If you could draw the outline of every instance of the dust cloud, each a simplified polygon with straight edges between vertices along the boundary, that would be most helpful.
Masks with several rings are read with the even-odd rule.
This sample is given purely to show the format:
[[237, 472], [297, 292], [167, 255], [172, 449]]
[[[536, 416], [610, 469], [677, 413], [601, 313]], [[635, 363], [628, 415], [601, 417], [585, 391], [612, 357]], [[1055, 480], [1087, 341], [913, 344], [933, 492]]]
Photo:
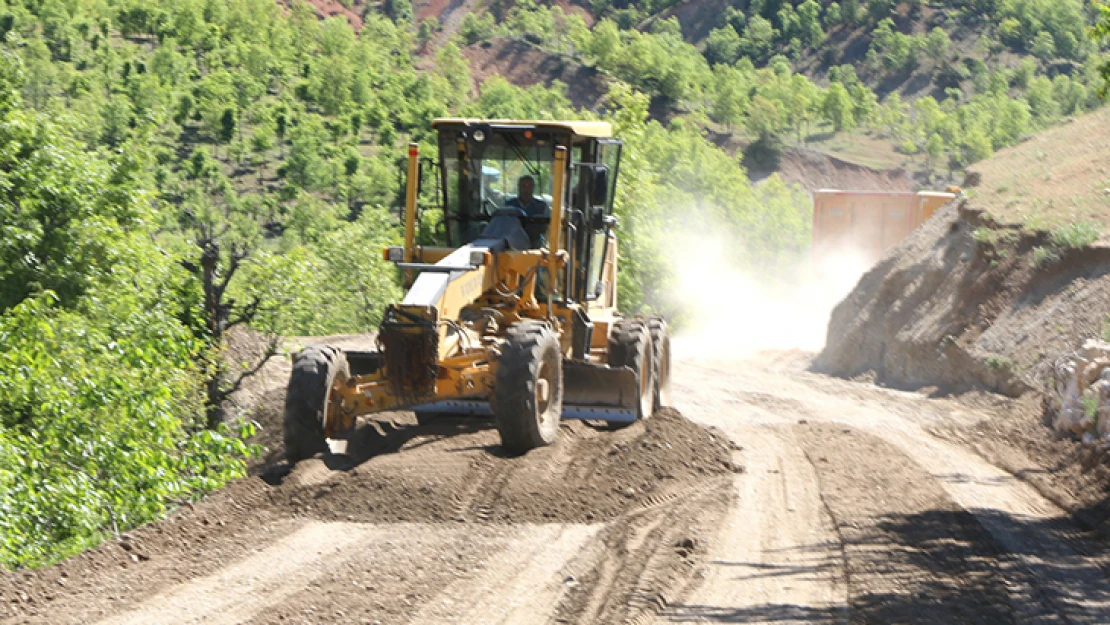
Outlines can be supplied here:
[[816, 352], [824, 348], [829, 319], [833, 309], [854, 287], [870, 265], [863, 255], [847, 250], [807, 257], [787, 268], [764, 272], [738, 267], [730, 248], [743, 243], [709, 238], [703, 234], [675, 237], [678, 245], [671, 249], [677, 279], [669, 295], [680, 313], [675, 335], [676, 347], [685, 355], [723, 357], [747, 356], [760, 350], [779, 349], [797, 349]]

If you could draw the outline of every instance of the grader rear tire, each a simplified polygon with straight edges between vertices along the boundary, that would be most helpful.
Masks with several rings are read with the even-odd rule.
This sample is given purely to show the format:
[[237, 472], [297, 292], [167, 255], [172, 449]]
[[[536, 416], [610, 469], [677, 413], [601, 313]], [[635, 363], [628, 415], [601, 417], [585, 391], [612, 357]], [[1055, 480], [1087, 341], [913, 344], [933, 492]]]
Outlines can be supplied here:
[[671, 348], [669, 331], [665, 320], [660, 317], [652, 317], [647, 320], [653, 351], [654, 397], [654, 410], [672, 406], [671, 399]]
[[492, 406], [503, 449], [510, 453], [520, 455], [535, 448], [554, 444], [558, 434], [563, 402], [563, 383], [562, 360], [558, 338], [554, 332], [545, 322], [522, 321], [509, 328], [497, 370]]
[[653, 413], [655, 392], [654, 377], [654, 355], [650, 333], [646, 321], [642, 319], [624, 319], [617, 323], [609, 339], [609, 366], [614, 367], [629, 367], [635, 373], [639, 389], [636, 414], [636, 420], [648, 419]]
[[349, 378], [349, 367], [345, 356], [339, 348], [325, 345], [321, 346], [309, 346], [294, 356], [293, 369], [288, 386], [283, 419], [283, 429], [285, 456], [288, 462], [292, 464], [320, 453], [329, 452], [324, 432], [324, 419], [329, 390], [337, 376]]

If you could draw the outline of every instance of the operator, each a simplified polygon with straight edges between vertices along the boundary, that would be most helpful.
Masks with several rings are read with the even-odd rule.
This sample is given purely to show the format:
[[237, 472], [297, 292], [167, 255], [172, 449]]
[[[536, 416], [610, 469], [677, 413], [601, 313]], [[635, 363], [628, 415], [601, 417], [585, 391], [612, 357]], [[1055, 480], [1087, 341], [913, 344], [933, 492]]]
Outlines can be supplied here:
[[518, 196], [507, 201], [505, 205], [508, 208], [515, 208], [523, 210], [528, 217], [537, 217], [546, 216], [548, 212], [548, 208], [546, 204], [543, 200], [533, 196], [535, 183], [532, 176], [527, 174], [520, 177], [518, 181]]

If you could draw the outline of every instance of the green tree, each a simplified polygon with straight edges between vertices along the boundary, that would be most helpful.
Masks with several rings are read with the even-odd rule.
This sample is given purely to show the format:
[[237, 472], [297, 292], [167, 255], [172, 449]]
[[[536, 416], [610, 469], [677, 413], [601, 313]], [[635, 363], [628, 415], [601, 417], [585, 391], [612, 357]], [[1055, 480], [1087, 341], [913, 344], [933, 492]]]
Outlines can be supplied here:
[[[1093, 37], [1105, 39], [1110, 37], [1110, 4], [1100, 1], [1095, 7], [1098, 13], [1098, 17], [1096, 25], [1092, 30]], [[1100, 96], [1105, 98], [1110, 90], [1110, 61], [1104, 61], [1100, 67], [1100, 72], [1103, 80], [1103, 84], [1099, 89]]]
[[707, 60], [712, 64], [733, 64], [739, 56], [741, 47], [741, 39], [736, 30], [730, 24], [711, 31], [707, 39], [705, 55]]
[[780, 132], [782, 125], [782, 113], [774, 102], [761, 95], [757, 95], [753, 99], [748, 112], [747, 129], [752, 133], [763, 139], [775, 136]]
[[741, 122], [748, 105], [747, 85], [742, 73], [737, 69], [719, 64], [714, 70], [714, 81], [715, 89], [710, 111], [710, 116], [719, 123], [723, 123], [730, 132], [735, 125]]
[[763, 60], [769, 55], [778, 32], [770, 21], [758, 15], [753, 15], [749, 20], [741, 38], [741, 52], [757, 60]]
[[1054, 38], [1048, 31], [1040, 31], [1034, 38], [1029, 51], [1035, 56], [1043, 61], [1046, 61], [1056, 56], [1056, 47]]
[[799, 21], [799, 29], [802, 40], [809, 46], [816, 46], [824, 40], [825, 34], [822, 28], [820, 19], [821, 7], [815, 0], [806, 0], [797, 6], [797, 13]]
[[925, 44], [925, 50], [932, 59], [939, 62], [947, 56], [951, 43], [951, 41], [946, 31], [942, 28], [936, 27], [931, 30], [928, 35]]
[[929, 138], [925, 146], [925, 152], [927, 156], [926, 166], [930, 171], [934, 169], [942, 157], [946, 148], [944, 140], [939, 134], [934, 133]]
[[469, 45], [484, 41], [494, 36], [496, 25], [492, 14], [486, 13], [479, 15], [469, 12], [464, 16], [458, 31], [464, 42]]
[[[428, 17], [421, 21], [417, 35], [416, 40], [421, 49], [426, 49], [428, 44], [440, 29], [439, 21], [434, 17]], [[473, 14], [468, 13], [467, 18]]]
[[848, 91], [843, 84], [837, 82], [831, 84], [825, 94], [821, 109], [825, 119], [832, 123], [836, 132], [851, 131], [856, 127], [856, 120], [854, 114], [854, 104]]

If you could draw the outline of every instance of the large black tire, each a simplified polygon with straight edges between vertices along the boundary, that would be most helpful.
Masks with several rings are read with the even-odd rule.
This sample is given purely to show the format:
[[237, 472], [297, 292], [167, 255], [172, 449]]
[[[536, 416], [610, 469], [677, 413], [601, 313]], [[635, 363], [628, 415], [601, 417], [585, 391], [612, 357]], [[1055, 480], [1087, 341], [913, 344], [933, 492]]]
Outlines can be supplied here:
[[653, 351], [654, 397], [654, 402], [653, 406], [656, 411], [664, 407], [672, 406], [670, 393], [671, 373], [671, 350], [669, 330], [665, 320], [660, 317], [652, 317], [647, 320]]
[[650, 333], [646, 321], [642, 319], [623, 319], [616, 324], [609, 338], [609, 366], [614, 367], [627, 367], [632, 369], [635, 374], [639, 388], [639, 397], [637, 403], [636, 420], [648, 419], [653, 412], [655, 391], [654, 382], [653, 351]]
[[339, 348], [327, 345], [307, 347], [294, 356], [293, 369], [287, 389], [283, 425], [285, 457], [292, 464], [320, 453], [328, 453], [328, 448], [324, 432], [324, 419], [329, 390], [338, 375], [342, 378], [349, 377], [349, 367], [345, 356]]
[[492, 407], [503, 448], [511, 454], [522, 454], [532, 449], [553, 444], [558, 434], [563, 402], [563, 382], [562, 359], [558, 337], [546, 323], [537, 321], [522, 321], [509, 328], [496, 373]]

